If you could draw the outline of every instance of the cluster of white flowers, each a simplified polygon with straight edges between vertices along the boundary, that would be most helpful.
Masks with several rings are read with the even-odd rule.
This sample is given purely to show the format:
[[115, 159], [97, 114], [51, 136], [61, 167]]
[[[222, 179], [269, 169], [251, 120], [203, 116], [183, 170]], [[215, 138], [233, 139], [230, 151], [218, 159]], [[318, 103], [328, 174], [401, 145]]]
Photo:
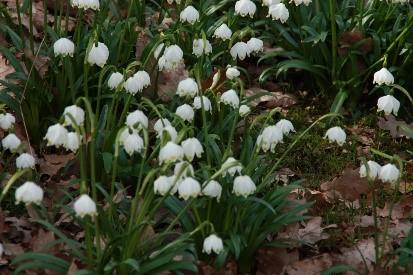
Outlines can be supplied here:
[[393, 164], [387, 164], [383, 166], [374, 161], [368, 161], [367, 164], [367, 168], [363, 162], [360, 167], [359, 172], [361, 178], [367, 177], [371, 180], [376, 180], [377, 178], [384, 182], [392, 183], [393, 184], [397, 182], [399, 180], [400, 176], [400, 172], [398, 168]]
[[212, 47], [209, 41], [205, 39], [205, 40], [201, 38], [202, 39], [195, 39], [193, 42], [193, 54], [198, 57], [202, 56], [203, 54], [207, 55], [211, 53], [212, 51]]
[[87, 10], [85, 9], [99, 10], [100, 6], [99, 0], [73, 0], [71, 1], [72, 7], [78, 7], [76, 8]]
[[[378, 112], [382, 111], [387, 115], [391, 114], [392, 112], [396, 117], [400, 107], [400, 103], [394, 96], [390, 95], [385, 95], [387, 96], [380, 97], [378, 100], [377, 104], [378, 108]], [[394, 84], [394, 77], [391, 73], [387, 68], [382, 68], [382, 69], [374, 73], [374, 75], [373, 84], [384, 85], [390, 85]]]
[[[143, 89], [149, 86], [150, 86], [151, 83], [149, 74], [145, 71], [142, 70], [137, 72], [132, 76], [130, 77], [123, 83], [123, 87], [127, 93], [134, 95], [139, 92], [142, 92]], [[120, 81], [120, 78], [116, 79]], [[119, 83], [115, 83], [118, 84], [119, 86]]]
[[[165, 46], [162, 42], [157, 48], [154, 53], [154, 57], [159, 60], [158, 61], [158, 66], [160, 71], [165, 70], [171, 70], [176, 68], [179, 64], [183, 63], [183, 52], [181, 48], [177, 45], [175, 45]], [[162, 50], [163, 52], [162, 56], [160, 56]]]
[[274, 153], [275, 148], [278, 143], [283, 143], [283, 139], [284, 135], [288, 135], [291, 132], [295, 132], [294, 126], [290, 121], [285, 119], [282, 119], [274, 125], [270, 126], [267, 126], [257, 138], [257, 143], [258, 149], [262, 149], [265, 153], [269, 150]]
[[[73, 152], [77, 152], [80, 146], [82, 138], [75, 128], [81, 127], [84, 123], [85, 117], [85, 113], [83, 109], [75, 105], [70, 106], [66, 107], [63, 114], [64, 118], [64, 124], [57, 123], [49, 127], [46, 134], [44, 138], [47, 140], [47, 146], [54, 146], [57, 148], [62, 147]], [[69, 132], [65, 126], [70, 126], [76, 131]]]

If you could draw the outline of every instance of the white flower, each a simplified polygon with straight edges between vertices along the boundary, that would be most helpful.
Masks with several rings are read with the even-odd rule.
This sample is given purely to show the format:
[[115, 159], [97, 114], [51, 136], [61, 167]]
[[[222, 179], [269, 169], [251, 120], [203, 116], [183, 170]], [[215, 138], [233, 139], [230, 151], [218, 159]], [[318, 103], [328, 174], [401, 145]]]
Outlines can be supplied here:
[[277, 122], [275, 126], [281, 129], [282, 133], [285, 135], [290, 133], [291, 132], [295, 132], [295, 130], [293, 125], [290, 120], [282, 119], [278, 122]]
[[275, 126], [270, 126], [266, 127], [263, 131], [257, 138], [257, 142], [258, 148], [262, 148], [263, 151], [266, 152], [271, 149], [271, 152], [274, 152], [276, 144], [284, 142], [283, 141], [283, 134], [282, 130], [278, 127], [274, 125]]
[[189, 138], [183, 141], [182, 140], [181, 146], [183, 149], [185, 157], [190, 161], [192, 161], [195, 156], [195, 155], [199, 158], [201, 157], [203, 152], [204, 152], [203, 148], [201, 144], [197, 138]]
[[139, 81], [136, 77], [132, 76], [133, 77], [129, 77], [124, 83], [123, 86], [127, 93], [134, 95], [137, 93], [142, 91], [144, 87], [143, 88], [142, 82]]
[[181, 97], [191, 97], [191, 98], [195, 97], [198, 93], [198, 86], [196, 82], [193, 78], [188, 78], [179, 82], [176, 94]]
[[96, 203], [86, 194], [82, 194], [75, 202], [73, 206], [74, 209], [77, 217], [83, 218], [86, 216], [90, 216], [92, 217], [97, 216], [97, 210]]
[[168, 194], [174, 194], [176, 191], [176, 189], [174, 193], [173, 186], [175, 177], [173, 176], [168, 177], [166, 176], [159, 176], [154, 182], [154, 192], [155, 194], [159, 194], [162, 196], [164, 196]]
[[146, 115], [141, 111], [140, 110], [136, 110], [133, 112], [128, 114], [128, 115], [126, 118], [126, 125], [131, 128], [137, 127], [138, 129], [143, 128], [148, 128], [148, 119]]
[[228, 175], [233, 176], [237, 173], [241, 174], [243, 167], [235, 158], [231, 157], [229, 157], [222, 165], [221, 169], [225, 171], [224, 172], [223, 174], [225, 175], [230, 174]]
[[202, 56], [202, 54], [203, 54], [207, 55], [212, 52], [212, 47], [209, 41], [205, 39], [195, 39], [193, 42], [193, 54], [198, 57]]
[[359, 170], [360, 177], [363, 178], [368, 176], [368, 177], [369, 179], [374, 180], [378, 177], [381, 169], [381, 167], [377, 162], [373, 161], [369, 161], [367, 162], [368, 168], [368, 174], [367, 176], [367, 171], [366, 166], [363, 162]]
[[395, 183], [397, 182], [400, 176], [400, 172], [398, 168], [394, 165], [392, 164], [388, 164], [381, 167], [379, 175], [379, 179], [384, 182]]
[[220, 102], [221, 102], [226, 105], [230, 105], [231, 107], [235, 109], [238, 108], [239, 104], [239, 98], [235, 90], [231, 89], [223, 93], [220, 98]]
[[346, 134], [344, 130], [340, 127], [333, 127], [329, 129], [328, 129], [323, 139], [328, 138], [329, 142], [331, 143], [335, 142], [339, 145], [341, 146], [345, 143], [346, 139]]
[[174, 167], [174, 176], [179, 180], [181, 180], [187, 177], [192, 177], [195, 175], [193, 166], [188, 162], [186, 161], [181, 161], [177, 163], [176, 163]]
[[382, 68], [382, 69], [374, 73], [374, 77], [373, 84], [384, 85], [382, 84], [389, 85], [390, 85], [394, 83], [394, 77], [386, 68]]
[[298, 6], [302, 4], [306, 5], [307, 6], [313, 1], [311, 0], [292, 0], [289, 2], [294, 2], [295, 5]]
[[238, 59], [243, 60], [248, 56], [248, 58], [250, 54], [250, 50], [248, 46], [245, 42], [236, 42], [238, 43], [234, 44], [230, 50], [230, 53], [234, 60], [238, 57]]
[[170, 141], [166, 143], [166, 145], [162, 147], [159, 153], [159, 162], [160, 164], [172, 162], [175, 162], [183, 159], [184, 153], [182, 147]]
[[281, 3], [281, 0], [263, 0], [263, 4], [264, 6], [268, 6], [269, 8], [269, 6]]
[[56, 147], [65, 146], [65, 145], [67, 141], [68, 130], [62, 125], [58, 123], [49, 127], [47, 131], [46, 136], [43, 138], [47, 140], [47, 146], [54, 146]]
[[35, 182], [28, 181], [16, 189], [15, 194], [16, 205], [22, 202], [26, 205], [28, 205], [32, 203], [39, 205], [40, 205], [43, 199], [44, 193], [44, 192], [41, 187], [34, 183]]
[[213, 180], [212, 180], [208, 182], [204, 188], [203, 186], [202, 194], [208, 197], [215, 198], [216, 198], [219, 203], [222, 191], [222, 187], [217, 181]]
[[0, 128], [4, 130], [8, 130], [13, 126], [15, 122], [15, 118], [12, 114], [8, 113], [4, 113], [6, 114], [0, 114]]
[[12, 152], [16, 151], [21, 144], [21, 140], [14, 134], [12, 132], [5, 137], [3, 138], [2, 143], [4, 150], [9, 150]]
[[176, 68], [177, 66], [183, 62], [183, 52], [181, 48], [179, 46], [175, 45], [171, 45], [165, 49], [163, 55], [159, 58], [158, 63], [159, 69], [160, 71], [165, 70], [163, 69], [170, 70]]
[[289, 12], [285, 5], [286, 4], [280, 3], [278, 4], [277, 4], [269, 6], [269, 14], [268, 16], [272, 17], [272, 19], [278, 20], [282, 23], [284, 23], [288, 20], [289, 16]]
[[161, 118], [157, 120], [154, 125], [154, 130], [158, 133], [156, 134], [161, 135], [164, 128], [168, 126], [171, 126], [171, 122], [167, 119], [165, 118]]
[[223, 242], [221, 238], [214, 234], [210, 234], [207, 238], [206, 237], [203, 243], [203, 252], [209, 255], [210, 254], [213, 252], [216, 254], [219, 254], [224, 251]]
[[380, 97], [378, 100], [377, 104], [378, 108], [377, 112], [384, 111], [385, 114], [388, 115], [392, 113], [396, 116], [400, 107], [400, 103], [396, 98], [391, 95], [385, 95], [387, 96]]
[[73, 119], [75, 124], [79, 126], [83, 125], [85, 118], [85, 113], [83, 109], [75, 105], [72, 105], [65, 108], [63, 113], [64, 117], [65, 120], [64, 125], [72, 125], [73, 127], [73, 123], [72, 119]]
[[232, 35], [232, 31], [231, 30], [227, 25], [228, 24], [222, 23], [214, 32], [214, 37], [219, 38], [225, 41], [230, 39]]
[[193, 108], [189, 105], [188, 104], [184, 104], [178, 107], [177, 108], [175, 113], [181, 118], [185, 121], [192, 122], [194, 118], [194, 112]]
[[238, 176], [234, 179], [233, 188], [233, 193], [238, 196], [242, 196], [246, 198], [248, 196], [252, 194], [256, 191], [256, 187], [254, 183], [250, 177], [248, 176]]
[[187, 22], [191, 24], [193, 24], [197, 21], [199, 21], [199, 13], [192, 5], [188, 6], [180, 13], [180, 21], [183, 22]]
[[201, 103], [201, 98], [200, 96], [196, 96], [194, 99], [193, 104], [194, 108], [197, 109], [202, 109], [202, 103], [205, 111], [211, 111], [212, 113], [212, 107], [211, 102], [206, 96], [202, 96], [202, 101]]
[[119, 85], [123, 83], [124, 79], [122, 74], [118, 72], [115, 72], [114, 74], [113, 72], [109, 78], [108, 83], [108, 87], [113, 90], [119, 87]]
[[213, 76], [212, 83], [209, 89], [211, 90], [215, 88], [219, 82], [220, 78], [221, 72], [219, 69]]
[[241, 105], [239, 109], [239, 114], [242, 118], [243, 117], [247, 116], [250, 112], [251, 110], [249, 106], [245, 105]]
[[260, 39], [255, 38], [251, 38], [247, 43], [248, 48], [251, 53], [258, 53], [263, 51], [263, 41]]
[[100, 8], [99, 0], [72, 0], [72, 6], [81, 9], [85, 9], [99, 10]]
[[161, 131], [158, 133], [158, 137], [160, 138], [162, 137], [164, 132], [166, 132], [168, 137], [169, 137], [169, 140], [173, 142], [176, 142], [178, 134], [175, 128], [171, 125], [166, 125], [168, 126], [163, 127]]
[[136, 131], [132, 131], [132, 133], [131, 134], [129, 130], [126, 130], [126, 131], [122, 133], [120, 143], [124, 148], [127, 153], [131, 156], [135, 153], [140, 153], [143, 151], [144, 147], [144, 142], [143, 140]]
[[22, 169], [29, 168], [34, 169], [35, 165], [35, 160], [33, 156], [27, 153], [23, 153], [18, 157], [16, 159], [16, 166], [18, 169]]
[[95, 65], [95, 64], [100, 67], [103, 67], [106, 63], [109, 56], [109, 50], [105, 44], [98, 41], [97, 46], [94, 42], [88, 54], [88, 56], [87, 60], [90, 65]]
[[226, 77], [231, 80], [240, 76], [240, 71], [234, 67], [228, 67], [226, 71]]
[[254, 15], [256, 11], [256, 5], [250, 0], [240, 0], [235, 3], [235, 14], [237, 14], [243, 17], [247, 16], [248, 15], [252, 18]]
[[75, 47], [74, 43], [70, 40], [66, 38], [60, 38], [55, 42], [53, 46], [54, 50], [54, 55], [57, 56], [64, 56], [62, 57], [68, 56], [73, 57]]
[[133, 77], [136, 78], [143, 88], [146, 88], [150, 86], [151, 84], [150, 76], [149, 75], [146, 71], [142, 70], [137, 72], [136, 72]]
[[155, 59], [158, 59], [161, 53], [164, 49], [165, 45], [166, 44], [162, 43], [158, 45], [154, 52], [154, 55]]
[[195, 198], [201, 194], [201, 187], [200, 183], [196, 180], [190, 177], [187, 177], [179, 183], [178, 190], [179, 197], [185, 199], [183, 200], [188, 200], [190, 197]]
[[81, 136], [75, 132], [69, 132], [67, 135], [67, 141], [65, 145], [64, 146], [66, 149], [71, 151], [75, 153], [79, 149], [81, 140]]

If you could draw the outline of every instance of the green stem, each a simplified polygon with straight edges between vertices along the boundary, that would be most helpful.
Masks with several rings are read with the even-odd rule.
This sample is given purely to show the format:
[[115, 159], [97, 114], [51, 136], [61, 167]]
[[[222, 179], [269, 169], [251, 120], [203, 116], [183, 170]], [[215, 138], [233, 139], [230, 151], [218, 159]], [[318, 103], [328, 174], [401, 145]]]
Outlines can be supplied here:
[[331, 29], [332, 37], [332, 43], [331, 47], [332, 53], [332, 62], [331, 75], [332, 81], [333, 83], [336, 79], [336, 73], [337, 53], [337, 39], [336, 18], [336, 0], [329, 0], [330, 16]]
[[29, 24], [30, 40], [29, 38], [30, 43], [30, 47], [33, 54], [34, 54], [34, 45], [33, 28], [33, 11], [32, 2], [33, 1], [29, 0]]

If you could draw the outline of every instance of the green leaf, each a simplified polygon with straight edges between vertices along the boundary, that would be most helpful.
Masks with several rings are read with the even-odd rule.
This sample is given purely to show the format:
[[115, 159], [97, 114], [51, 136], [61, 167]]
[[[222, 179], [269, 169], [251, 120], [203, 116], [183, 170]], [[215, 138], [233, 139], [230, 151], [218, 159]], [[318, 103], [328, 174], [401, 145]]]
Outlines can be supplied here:
[[338, 266], [334, 266], [322, 272], [321, 275], [327, 275], [340, 274], [345, 272], [349, 272], [349, 271], [353, 272], [357, 274], [363, 274], [356, 269], [351, 266], [345, 265], [336, 265]]
[[108, 174], [110, 173], [112, 166], [113, 158], [113, 154], [109, 152], [103, 152], [102, 155], [104, 167], [105, 172]]

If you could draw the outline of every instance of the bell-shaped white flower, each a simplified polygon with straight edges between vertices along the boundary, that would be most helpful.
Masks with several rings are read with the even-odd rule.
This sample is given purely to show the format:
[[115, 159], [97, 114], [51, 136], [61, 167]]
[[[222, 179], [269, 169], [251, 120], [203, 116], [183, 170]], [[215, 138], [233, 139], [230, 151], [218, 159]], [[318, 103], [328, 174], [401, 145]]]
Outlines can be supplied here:
[[245, 105], [241, 105], [239, 109], [239, 114], [242, 118], [243, 117], [247, 116], [250, 112], [251, 110], [249, 106]]
[[15, 124], [15, 118], [12, 114], [8, 113], [4, 113], [6, 114], [0, 114], [0, 128], [7, 131], [8, 130]]
[[387, 96], [380, 97], [378, 100], [377, 104], [378, 108], [377, 112], [384, 111], [385, 114], [388, 115], [392, 113], [396, 116], [400, 107], [400, 103], [396, 98], [391, 95], [385, 95]]
[[108, 87], [112, 90], [117, 88], [123, 83], [124, 79], [123, 75], [121, 73], [117, 72], [113, 73], [112, 73], [108, 80]]
[[141, 82], [136, 78], [134, 76], [130, 76], [124, 83], [123, 86], [126, 92], [131, 94], [134, 95], [143, 90], [143, 86]]
[[226, 160], [222, 165], [221, 169], [225, 172], [222, 173], [225, 175], [230, 174], [228, 175], [233, 176], [237, 173], [241, 174], [243, 167], [235, 158], [231, 157], [230, 157], [226, 159]]
[[380, 168], [379, 179], [384, 182], [395, 183], [399, 180], [400, 176], [400, 172], [398, 168], [395, 165], [391, 164], [387, 164]]
[[136, 131], [128, 131], [123, 135], [121, 137], [120, 144], [124, 146], [125, 151], [131, 156], [135, 153], [140, 153], [143, 151], [144, 147], [144, 142], [143, 140]]
[[254, 15], [256, 11], [256, 5], [250, 0], [240, 0], [235, 3], [235, 14], [237, 14], [243, 17], [247, 16], [248, 15], [252, 18]]
[[234, 179], [233, 188], [233, 193], [238, 196], [242, 196], [246, 198], [247, 197], [252, 194], [256, 191], [256, 186], [255, 184], [249, 176], [238, 176]]
[[67, 135], [67, 140], [65, 145], [64, 146], [66, 149], [76, 153], [80, 146], [81, 140], [81, 136], [75, 132], [69, 132]]
[[183, 22], [187, 22], [191, 24], [193, 24], [198, 21], [199, 21], [199, 13], [192, 5], [188, 6], [180, 13], [180, 21]]
[[235, 90], [231, 89], [223, 93], [220, 98], [220, 102], [226, 105], [228, 105], [235, 109], [239, 107], [239, 98]]
[[240, 76], [240, 72], [237, 68], [233, 67], [228, 67], [226, 71], [226, 77], [231, 80], [232, 80]]
[[90, 216], [92, 217], [97, 216], [97, 210], [96, 203], [86, 194], [82, 194], [75, 202], [73, 206], [74, 209], [77, 217], [83, 218], [86, 216]]
[[157, 120], [154, 125], [154, 130], [158, 133], [156, 134], [161, 135], [162, 132], [165, 127], [170, 126], [172, 125], [170, 121], [168, 119], [164, 118], [161, 118]]
[[195, 156], [195, 155], [199, 158], [201, 157], [203, 152], [204, 152], [203, 148], [201, 144], [197, 138], [189, 138], [183, 141], [182, 141], [181, 145], [183, 149], [185, 157], [190, 161], [192, 161]]
[[212, 198], [216, 198], [219, 203], [222, 192], [222, 187], [217, 181], [213, 180], [210, 181], [208, 181], [206, 185], [203, 187], [202, 194], [208, 197]]
[[16, 189], [15, 194], [16, 205], [22, 202], [26, 205], [28, 205], [32, 203], [39, 205], [40, 205], [42, 201], [44, 196], [44, 192], [42, 188], [33, 182], [29, 181], [28, 181]]
[[184, 154], [183, 149], [182, 147], [170, 141], [166, 143], [166, 145], [162, 147], [159, 153], [159, 162], [160, 164], [174, 162], [178, 161], [183, 159]]
[[198, 86], [196, 82], [193, 78], [188, 78], [179, 82], [176, 94], [181, 97], [188, 97], [192, 98], [196, 96], [198, 93]]
[[96, 11], [100, 9], [100, 5], [99, 0], [72, 0], [72, 6], [77, 8], [86, 10], [87, 9], [91, 9]]
[[29, 168], [34, 169], [35, 167], [35, 160], [33, 156], [27, 153], [23, 153], [18, 157], [16, 159], [16, 166], [18, 169], [22, 169]]
[[177, 163], [176, 163], [174, 167], [174, 176], [179, 180], [181, 180], [187, 177], [194, 177], [195, 174], [193, 166], [188, 162], [186, 161], [181, 161]]
[[263, 41], [261, 39], [255, 38], [251, 38], [249, 39], [251, 40], [247, 41], [247, 45], [249, 49], [250, 53], [257, 53], [262, 52], [264, 48], [263, 47]]
[[238, 43], [234, 44], [230, 50], [230, 53], [234, 60], [238, 58], [238, 59], [243, 60], [248, 56], [249, 58], [250, 54], [250, 50], [248, 46], [245, 42], [236, 42]]
[[177, 108], [175, 114], [176, 112], [176, 115], [183, 119], [185, 121], [192, 122], [194, 118], [194, 112], [193, 108], [189, 105], [188, 104], [184, 104], [178, 107]]
[[205, 238], [203, 244], [203, 248], [202, 252], [208, 254], [208, 255], [212, 253], [213, 251], [215, 254], [219, 254], [224, 251], [224, 248], [222, 239], [217, 236], [218, 235], [212, 234]]
[[382, 84], [389, 85], [390, 85], [394, 83], [394, 77], [388, 69], [384, 68], [382, 68], [382, 69], [374, 73], [374, 74], [373, 84], [384, 85]]
[[275, 126], [281, 129], [282, 133], [285, 135], [289, 134], [291, 132], [296, 132], [292, 123], [291, 122], [291, 121], [284, 119], [282, 119], [278, 122], [277, 122]]
[[339, 145], [341, 146], [345, 143], [346, 139], [346, 134], [344, 130], [340, 127], [333, 127], [329, 129], [328, 129], [323, 139], [328, 138], [329, 142], [331, 143], [335, 142]]
[[196, 96], [194, 99], [193, 104], [194, 108], [197, 109], [202, 109], [202, 104], [203, 106], [205, 111], [211, 111], [212, 113], [212, 107], [211, 102], [206, 96], [202, 96], [202, 101], [200, 96]]
[[174, 1], [179, 5], [181, 2], [181, 0], [171, 0], [167, 0], [168, 4], [171, 4], [169, 5], [173, 4]]
[[363, 162], [361, 165], [359, 171], [360, 177], [363, 178], [368, 176], [369, 179], [374, 180], [378, 177], [381, 169], [381, 167], [377, 162], [373, 161], [368, 161], [367, 163], [368, 169], [368, 173], [367, 170], [366, 166]]
[[181, 48], [175, 44], [165, 48], [163, 55], [159, 58], [158, 63], [159, 69], [160, 71], [165, 70], [163, 69], [170, 70], [176, 68], [177, 66], [183, 62], [183, 52]]
[[164, 49], [165, 48], [165, 44], [163, 43], [162, 43], [158, 45], [153, 54], [154, 54], [154, 58], [157, 59], [161, 56], [160, 55]]
[[15, 152], [21, 144], [21, 141], [15, 134], [11, 133], [4, 137], [2, 141], [2, 146], [4, 150], [10, 150], [11, 152]]
[[175, 142], [176, 142], [178, 135], [178, 134], [175, 128], [171, 125], [168, 125], [164, 127], [158, 133], [158, 137], [160, 138], [165, 135], [169, 138], [170, 141]]
[[47, 140], [47, 146], [54, 146], [56, 147], [65, 146], [65, 145], [67, 141], [68, 130], [62, 125], [58, 123], [49, 127], [46, 134], [45, 138], [43, 138]]
[[159, 176], [154, 182], [154, 193], [163, 196], [170, 194], [172, 195], [177, 191], [173, 188], [175, 176], [166, 177], [168, 176]]
[[53, 47], [55, 56], [64, 56], [62, 57], [68, 56], [73, 57], [75, 47], [74, 43], [70, 40], [66, 38], [60, 38], [54, 43]]
[[105, 44], [98, 41], [97, 45], [94, 43], [89, 51], [87, 60], [90, 65], [96, 65], [100, 67], [103, 67], [106, 63], [108, 59], [109, 55], [109, 50]]
[[146, 128], [144, 129], [148, 128], [148, 118], [143, 112], [139, 110], [135, 110], [134, 112], [129, 113], [127, 117], [126, 118], [126, 125], [131, 128], [135, 128], [136, 127], [137, 129]]
[[288, 20], [289, 16], [289, 12], [284, 3], [278, 3], [280, 4], [276, 4], [269, 6], [269, 12], [268, 16], [275, 20], [279, 20], [281, 23], [285, 23]]
[[151, 84], [150, 76], [149, 75], [146, 71], [142, 70], [137, 72], [132, 76], [135, 78], [136, 78], [143, 88], [146, 88], [150, 86]]
[[72, 125], [73, 127], [73, 123], [74, 123], [79, 126], [83, 125], [85, 118], [85, 113], [83, 109], [75, 105], [72, 105], [65, 108], [63, 113], [65, 121], [64, 120], [64, 125]]
[[198, 57], [202, 56], [203, 54], [207, 55], [211, 53], [212, 51], [212, 47], [209, 41], [205, 39], [195, 39], [193, 42], [193, 54]]
[[227, 24], [223, 23], [214, 31], [214, 35], [213, 36], [220, 39], [225, 40], [223, 41], [231, 39], [232, 33], [231, 29], [229, 28]]
[[283, 142], [283, 134], [282, 130], [278, 127], [274, 125], [275, 126], [270, 126], [266, 127], [263, 131], [257, 138], [257, 142], [258, 148], [260, 148], [265, 152], [269, 151], [274, 152], [276, 145]]
[[298, 6], [302, 4], [306, 5], [307, 6], [313, 1], [311, 0], [292, 0], [292, 3], [293, 1], [295, 5]]
[[193, 198], [194, 198], [198, 197], [201, 193], [201, 187], [200, 183], [196, 180], [190, 177], [187, 177], [180, 182], [178, 187], [178, 191], [179, 197], [185, 200], [187, 200], [192, 197]]

